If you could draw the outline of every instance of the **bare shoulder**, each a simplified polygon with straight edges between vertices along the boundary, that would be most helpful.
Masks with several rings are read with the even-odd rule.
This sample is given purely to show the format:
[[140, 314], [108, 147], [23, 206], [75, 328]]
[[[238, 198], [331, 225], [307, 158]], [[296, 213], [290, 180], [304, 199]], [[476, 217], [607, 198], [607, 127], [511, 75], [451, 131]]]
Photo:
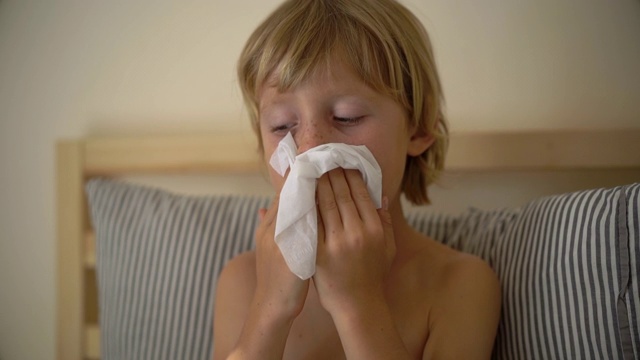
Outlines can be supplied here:
[[434, 285], [442, 296], [443, 300], [448, 304], [450, 299], [443, 299], [449, 295], [461, 295], [461, 292], [476, 291], [499, 296], [499, 281], [493, 269], [484, 261], [478, 257], [471, 254], [461, 252], [431, 240], [428, 250], [430, 261], [432, 265], [431, 271], [437, 275], [437, 280]]
[[240, 335], [253, 295], [255, 288], [256, 281], [255, 264], [255, 252], [251, 251], [239, 255], [235, 257], [226, 264], [218, 280], [216, 291], [214, 311], [214, 359], [218, 359], [225, 358], [228, 353], [233, 349]]
[[429, 246], [429, 258], [434, 259], [431, 271], [436, 276], [430, 289], [436, 294], [433, 298], [429, 316], [429, 336], [425, 350], [425, 358], [441, 358], [490, 359], [500, 317], [501, 299], [500, 283], [493, 269], [480, 258], [451, 249], [441, 244], [433, 244]]
[[249, 251], [240, 254], [228, 261], [220, 275], [218, 283], [218, 289], [225, 291], [241, 291], [246, 288], [251, 288], [251, 291], [253, 291], [251, 284], [255, 285], [256, 271], [256, 266], [255, 251]]

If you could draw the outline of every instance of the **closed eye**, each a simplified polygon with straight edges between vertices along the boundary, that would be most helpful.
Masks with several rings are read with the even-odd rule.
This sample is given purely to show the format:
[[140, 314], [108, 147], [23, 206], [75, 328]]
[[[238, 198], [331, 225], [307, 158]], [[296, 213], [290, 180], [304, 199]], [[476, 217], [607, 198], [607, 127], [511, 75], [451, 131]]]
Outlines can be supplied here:
[[344, 125], [355, 125], [359, 123], [364, 117], [365, 116], [349, 117], [335, 117], [334, 115], [334, 120]]
[[272, 126], [271, 128], [271, 132], [274, 133], [285, 133], [289, 132], [294, 125], [295, 124], [281, 124], [283, 125]]

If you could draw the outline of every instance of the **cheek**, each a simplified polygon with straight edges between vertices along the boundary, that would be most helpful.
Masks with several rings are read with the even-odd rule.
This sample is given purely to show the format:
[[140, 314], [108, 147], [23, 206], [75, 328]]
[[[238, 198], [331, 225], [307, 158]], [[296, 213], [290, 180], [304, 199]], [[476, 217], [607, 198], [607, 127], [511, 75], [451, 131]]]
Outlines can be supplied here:
[[269, 180], [274, 190], [279, 193], [281, 189], [284, 182], [284, 179], [271, 167], [270, 162], [271, 157], [277, 146], [277, 144], [271, 144], [268, 140], [263, 138], [263, 161], [269, 176]]
[[265, 165], [268, 172], [269, 180], [275, 192], [279, 194], [283, 186], [285, 179], [273, 169], [269, 163], [270, 158], [273, 151], [268, 151], [270, 152], [266, 152], [263, 160]]
[[382, 172], [383, 193], [385, 196], [394, 197], [400, 193], [406, 160], [406, 153], [400, 143], [398, 146], [392, 148], [386, 147], [375, 147], [370, 149], [378, 162]]
[[267, 165], [269, 168], [269, 172], [270, 182], [275, 192], [278, 194], [280, 193], [284, 184], [285, 179], [278, 174], [275, 170], [268, 165]]
[[399, 193], [404, 173], [404, 161], [396, 161], [398, 160], [388, 163], [380, 164], [382, 173], [383, 194], [391, 198], [395, 197]]

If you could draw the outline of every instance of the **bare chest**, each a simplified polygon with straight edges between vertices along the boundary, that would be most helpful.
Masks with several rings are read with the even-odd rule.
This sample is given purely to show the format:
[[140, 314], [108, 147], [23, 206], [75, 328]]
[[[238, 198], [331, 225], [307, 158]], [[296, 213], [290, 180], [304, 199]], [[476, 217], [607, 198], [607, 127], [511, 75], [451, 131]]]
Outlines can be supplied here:
[[[284, 359], [346, 359], [338, 332], [329, 313], [324, 310], [318, 301], [316, 293], [311, 291], [302, 312], [294, 322], [290, 332], [285, 350]], [[428, 335], [428, 304], [424, 300], [419, 289], [396, 289], [388, 295], [388, 301], [396, 327], [407, 349], [417, 359], [421, 358]]]

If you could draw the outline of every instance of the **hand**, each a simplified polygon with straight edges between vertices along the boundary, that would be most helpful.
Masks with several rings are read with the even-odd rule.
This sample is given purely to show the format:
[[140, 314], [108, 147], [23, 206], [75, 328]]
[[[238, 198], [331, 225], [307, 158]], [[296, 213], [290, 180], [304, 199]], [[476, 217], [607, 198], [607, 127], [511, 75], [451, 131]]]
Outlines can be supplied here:
[[340, 168], [331, 171], [319, 178], [317, 192], [319, 215], [319, 228], [317, 265], [314, 283], [319, 295], [321, 303], [334, 317], [337, 313], [365, 306], [372, 301], [384, 301], [384, 282], [395, 256], [395, 241], [388, 206], [388, 199], [384, 197], [382, 209], [376, 210], [360, 172], [356, 170], [344, 170]]
[[257, 282], [253, 305], [259, 307], [261, 311], [272, 316], [293, 320], [302, 310], [308, 292], [309, 280], [303, 281], [290, 271], [274, 239], [276, 219], [280, 197], [276, 196], [268, 210], [264, 209], [259, 210], [260, 222], [256, 232], [256, 262]]

